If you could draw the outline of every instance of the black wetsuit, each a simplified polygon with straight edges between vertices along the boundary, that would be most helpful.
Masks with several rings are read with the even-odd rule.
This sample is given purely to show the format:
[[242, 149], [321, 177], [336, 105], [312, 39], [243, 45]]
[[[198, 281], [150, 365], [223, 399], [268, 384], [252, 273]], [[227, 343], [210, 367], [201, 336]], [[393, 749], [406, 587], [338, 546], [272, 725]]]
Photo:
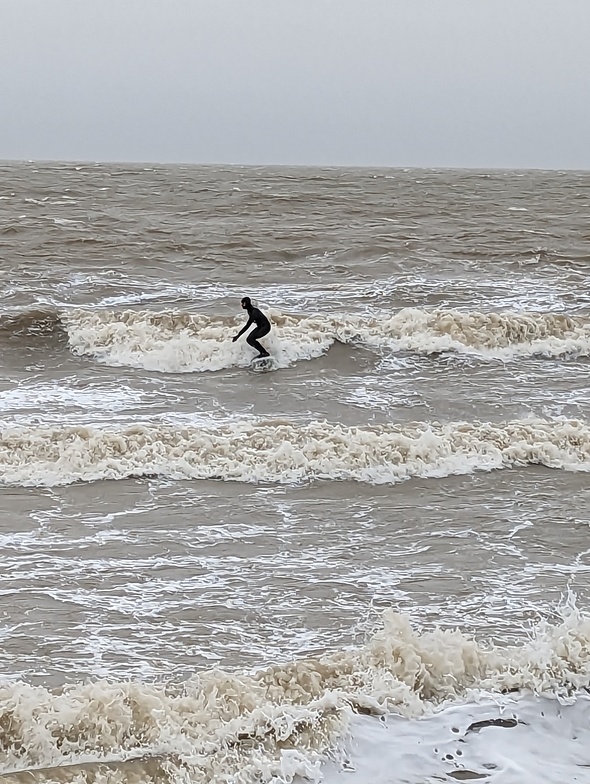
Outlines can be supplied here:
[[261, 345], [258, 340], [266, 335], [270, 332], [271, 326], [267, 317], [257, 308], [252, 307], [248, 309], [249, 320], [246, 325], [238, 334], [235, 339], [236, 341], [253, 323], [257, 326], [246, 338], [248, 344], [258, 351], [260, 357], [265, 357], [270, 355]]

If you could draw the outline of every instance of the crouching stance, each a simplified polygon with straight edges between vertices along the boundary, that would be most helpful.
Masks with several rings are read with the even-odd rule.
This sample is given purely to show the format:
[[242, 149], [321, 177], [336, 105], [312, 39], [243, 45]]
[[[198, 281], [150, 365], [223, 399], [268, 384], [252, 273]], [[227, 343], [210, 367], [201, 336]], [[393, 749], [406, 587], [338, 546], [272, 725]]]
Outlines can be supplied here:
[[248, 344], [259, 352], [258, 357], [266, 357], [270, 356], [268, 351], [257, 341], [266, 335], [270, 332], [271, 326], [267, 317], [257, 308], [253, 306], [249, 297], [244, 297], [241, 301], [241, 307], [247, 311], [249, 318], [247, 323], [237, 335], [232, 338], [235, 343], [254, 323], [256, 327], [246, 338]]

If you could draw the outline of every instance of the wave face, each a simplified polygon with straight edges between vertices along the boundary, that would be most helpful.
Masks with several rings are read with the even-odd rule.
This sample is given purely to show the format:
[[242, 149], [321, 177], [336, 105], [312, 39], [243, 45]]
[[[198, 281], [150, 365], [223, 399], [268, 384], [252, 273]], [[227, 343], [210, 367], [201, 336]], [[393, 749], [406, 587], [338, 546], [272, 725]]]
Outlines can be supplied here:
[[220, 479], [228, 481], [295, 483], [317, 479], [358, 481], [377, 484], [394, 483], [413, 477], [437, 477], [532, 464], [574, 471], [590, 471], [590, 426], [580, 421], [531, 419], [500, 424], [472, 423], [435, 424], [421, 423], [399, 426], [347, 427], [320, 422], [300, 425], [286, 423], [230, 424], [212, 429], [159, 424], [135, 425], [116, 430], [84, 427], [4, 429], [0, 442], [1, 481], [4, 485], [51, 486], [75, 482], [159, 475], [175, 479]]
[[[568, 355], [590, 356], [590, 319], [547, 313], [490, 313], [405, 308], [390, 316], [326, 315], [296, 316], [268, 310], [274, 329], [264, 341], [281, 368], [326, 354], [336, 341], [346, 344], [360, 344], [370, 348], [431, 354], [453, 352], [507, 360], [525, 356], [542, 355], [553, 357]], [[230, 340], [243, 323], [243, 319], [204, 316], [180, 312], [123, 311], [71, 309], [62, 312], [32, 311], [4, 317], [0, 324], [0, 331], [33, 334], [46, 333], [58, 325], [66, 331], [70, 349], [75, 355], [89, 357], [110, 366], [124, 366], [173, 373], [212, 371], [248, 366], [253, 352], [244, 342], [234, 343]]]
[[558, 625], [542, 625], [524, 645], [504, 648], [481, 644], [457, 631], [416, 632], [406, 617], [389, 610], [383, 614], [383, 627], [363, 647], [275, 665], [248, 675], [214, 670], [200, 673], [181, 683], [99, 682], [70, 685], [57, 692], [19, 682], [0, 685], [0, 697], [3, 707], [3, 731], [0, 770], [4, 775], [37, 768], [34, 780], [110, 781], [189, 780], [198, 784], [237, 781], [247, 784], [275, 781], [292, 782], [297, 775], [319, 781], [320, 755], [336, 743], [356, 713], [380, 716], [388, 712], [407, 718], [421, 717], [446, 702], [463, 698], [474, 690], [496, 693], [527, 690], [552, 696], [570, 694], [590, 685], [590, 619], [569, 608]]
[[40, 307], [36, 308], [26, 309], [16, 311], [12, 313], [0, 313], [0, 336], [37, 335], [50, 334], [61, 326], [60, 312], [54, 308], [48, 307]]

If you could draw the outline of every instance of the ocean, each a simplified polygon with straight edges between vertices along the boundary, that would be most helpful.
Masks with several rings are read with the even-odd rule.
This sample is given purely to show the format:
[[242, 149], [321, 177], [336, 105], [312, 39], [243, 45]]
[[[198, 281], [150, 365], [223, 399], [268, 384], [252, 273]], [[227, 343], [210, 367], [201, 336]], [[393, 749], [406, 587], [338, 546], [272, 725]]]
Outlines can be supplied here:
[[[580, 172], [170, 166], [28, 162], [0, 164], [0, 423], [0, 592], [0, 777], [3, 782], [259, 784], [425, 784], [476, 780], [493, 784], [590, 783], [590, 289], [590, 173]], [[231, 339], [245, 323], [240, 298], [248, 295], [270, 318], [274, 329], [262, 341], [276, 361], [273, 372], [251, 373], [252, 348]]]

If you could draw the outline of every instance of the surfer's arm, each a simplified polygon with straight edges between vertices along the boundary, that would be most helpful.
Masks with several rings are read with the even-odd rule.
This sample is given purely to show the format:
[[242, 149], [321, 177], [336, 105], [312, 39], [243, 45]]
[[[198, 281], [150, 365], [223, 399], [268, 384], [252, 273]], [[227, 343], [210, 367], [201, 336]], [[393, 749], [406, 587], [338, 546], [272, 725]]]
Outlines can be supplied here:
[[233, 342], [237, 341], [252, 324], [253, 323], [253, 319], [254, 318], [250, 317], [247, 323], [237, 335], [232, 338]]

